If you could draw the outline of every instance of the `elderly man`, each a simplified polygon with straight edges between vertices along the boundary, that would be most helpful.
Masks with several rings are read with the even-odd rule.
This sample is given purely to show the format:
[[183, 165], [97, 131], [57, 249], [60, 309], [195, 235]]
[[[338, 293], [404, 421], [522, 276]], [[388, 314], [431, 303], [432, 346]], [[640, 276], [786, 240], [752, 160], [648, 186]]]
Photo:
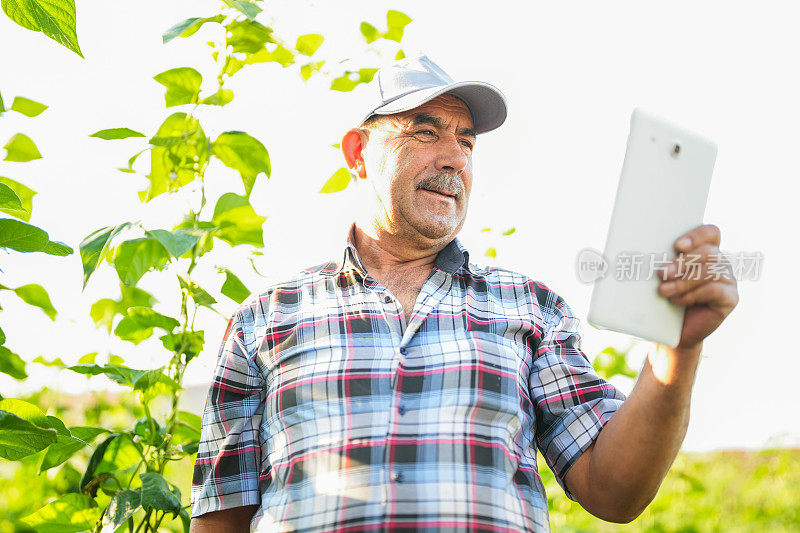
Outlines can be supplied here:
[[[353, 224], [342, 259], [306, 271], [289, 281], [275, 285], [243, 305], [230, 322], [206, 405], [202, 438], [194, 474], [192, 531], [409, 531], [414, 530], [549, 531], [547, 501], [536, 464], [537, 446], [569, 497], [600, 518], [621, 523], [634, 519], [652, 499], [680, 447], [688, 424], [690, 395], [704, 337], [714, 331], [738, 302], [736, 283], [730, 279], [677, 279], [675, 272], [665, 272], [659, 292], [677, 304], [688, 306], [680, 343], [674, 350], [660, 345], [651, 353], [629, 400], [595, 374], [581, 349], [576, 319], [564, 300], [541, 283], [507, 270], [476, 268], [456, 236], [464, 223], [472, 182], [472, 156], [477, 135], [498, 127], [506, 117], [505, 99], [495, 87], [478, 81], [457, 83], [425, 56], [381, 70], [371, 86], [377, 97], [361, 125], [345, 134], [341, 146], [350, 171], [368, 187], [374, 200], [371, 213]], [[676, 241], [677, 252], [701, 254], [706, 270], [718, 251], [720, 232], [715, 226], [700, 226]]]

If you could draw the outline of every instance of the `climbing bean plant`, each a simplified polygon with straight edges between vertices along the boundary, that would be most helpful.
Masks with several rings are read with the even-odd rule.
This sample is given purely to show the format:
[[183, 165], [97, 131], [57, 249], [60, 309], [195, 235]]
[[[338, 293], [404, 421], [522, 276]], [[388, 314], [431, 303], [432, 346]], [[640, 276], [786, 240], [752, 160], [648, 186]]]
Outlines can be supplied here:
[[[71, 365], [39, 358], [35, 363], [64, 367], [65, 371], [108, 379], [129, 390], [142, 415], [128, 427], [97, 425], [68, 427], [60, 418], [48, 414], [33, 403], [10, 397], [0, 400], [0, 457], [10, 462], [37, 457], [40, 473], [68, 467], [82, 472], [75, 491], [67, 492], [18, 520], [15, 527], [44, 531], [114, 531], [147, 532], [167, 528], [188, 530], [190, 518], [186, 490], [169, 477], [171, 463], [194, 460], [200, 436], [200, 416], [178, 408], [185, 370], [207, 345], [204, 331], [194, 327], [198, 310], [204, 307], [216, 312], [220, 297], [241, 303], [251, 293], [237, 275], [225, 266], [216, 266], [224, 280], [220, 287], [202, 287], [194, 275], [198, 267], [214, 260], [209, 253], [218, 242], [256, 254], [264, 246], [262, 226], [265, 220], [249, 201], [255, 184], [271, 176], [270, 154], [263, 143], [245, 131], [229, 130], [210, 137], [203, 128], [203, 113], [207, 108], [223, 108], [236, 98], [229, 82], [243, 69], [272, 63], [275, 75], [294, 75], [305, 81], [315, 76], [330, 77], [330, 90], [349, 91], [373, 78], [376, 67], [342, 68], [342, 58], [322, 55], [323, 34], [307, 33], [290, 42], [262, 20], [268, 17], [259, 1], [224, 0], [218, 11], [180, 21], [162, 35], [165, 45], [178, 38], [191, 38], [203, 27], [212, 27], [218, 39], [209, 43], [216, 70], [212, 78], [189, 66], [178, 66], [155, 75], [152, 80], [164, 87], [165, 118], [154, 132], [147, 134], [116, 125], [90, 134], [99, 141], [139, 143], [138, 148], [118, 170], [126, 175], [146, 177], [146, 187], [138, 192], [138, 199], [145, 205], [157, 198], [176, 211], [188, 207], [173, 227], [151, 227], [137, 220], [121, 220], [92, 232], [78, 246], [84, 289], [98, 270], [112, 268], [119, 280], [119, 291], [92, 302], [90, 314], [95, 325], [132, 346], [156, 338], [163, 351], [162, 366], [145, 369], [116, 354], [91, 353]], [[6, 227], [33, 227], [26, 223], [32, 191], [4, 177], [0, 181], [0, 210], [18, 218], [0, 220], [0, 245], [17, 253], [37, 251], [59, 255], [74, 254], [71, 247], [50, 239], [45, 230], [28, 230], [29, 236], [18, 236]], [[396, 10], [387, 12], [385, 29], [364, 21], [359, 29], [366, 45], [381, 38], [391, 44], [393, 57], [404, 57], [400, 47], [405, 27], [412, 19]], [[178, 308], [158, 307], [159, 297], [143, 289], [141, 281], [149, 276], [171, 276], [180, 295]], [[0, 286], [55, 317], [55, 312], [45, 292], [26, 285], [15, 289]], [[5, 355], [0, 370], [17, 379], [25, 379], [26, 365], [22, 358]], [[226, 191], [211, 197], [206, 184], [209, 168], [221, 169], [218, 182], [226, 180]], [[6, 147], [9, 155], [35, 152], [32, 141], [15, 136]], [[42, 105], [21, 98], [10, 109], [33, 114]], [[79, 53], [76, 35], [61, 43]], [[3, 9], [18, 23], [19, 11], [9, 10]], [[159, 411], [153, 407], [166, 399], [167, 408]], [[7, 2], [10, 7], [29, 6], [24, 2]], [[59, 32], [41, 30], [56, 40]], [[216, 159], [222, 166], [208, 166]]]

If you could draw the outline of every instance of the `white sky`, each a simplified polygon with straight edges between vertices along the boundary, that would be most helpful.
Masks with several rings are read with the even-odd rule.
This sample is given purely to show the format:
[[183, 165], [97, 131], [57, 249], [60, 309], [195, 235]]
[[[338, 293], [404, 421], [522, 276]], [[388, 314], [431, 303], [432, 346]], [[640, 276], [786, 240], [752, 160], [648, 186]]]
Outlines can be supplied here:
[[[696, 450], [800, 444], [794, 368], [799, 354], [791, 328], [800, 318], [796, 303], [800, 294], [791, 272], [800, 258], [794, 236], [799, 228], [796, 204], [800, 110], [796, 52], [800, 47], [796, 13], [787, 2], [639, 2], [368, 2], [304, 3], [286, 0], [267, 3], [279, 19], [274, 27], [289, 37], [314, 32], [327, 36], [319, 55], [346, 56], [360, 50], [358, 25], [363, 19], [382, 27], [386, 9], [399, 8], [416, 20], [406, 30], [406, 53], [425, 51], [457, 78], [481, 79], [498, 85], [509, 98], [510, 116], [503, 128], [481, 137], [476, 148], [474, 188], [468, 221], [460, 236], [480, 264], [486, 246], [497, 245], [499, 265], [531, 275], [563, 296], [583, 322], [583, 350], [592, 355], [608, 345], [627, 347], [629, 337], [594, 329], [585, 322], [591, 291], [575, 274], [575, 256], [585, 247], [602, 249], [625, 148], [630, 111], [640, 105], [713, 138], [720, 146], [705, 219], [722, 227], [723, 250], [764, 253], [761, 279], [740, 282], [740, 305], [707, 341], [693, 399], [693, 416], [684, 449]], [[33, 137], [45, 159], [26, 164], [0, 162], [0, 172], [37, 190], [32, 221], [75, 248], [83, 237], [100, 227], [128, 220], [143, 220], [149, 228], [172, 227], [183, 200], [163, 197], [143, 207], [134, 194], [145, 186], [145, 178], [115, 171], [145, 144], [141, 140], [101, 141], [87, 137], [99, 129], [126, 126], [151, 136], [165, 117], [179, 109], [163, 109], [163, 89], [151, 76], [169, 68], [192, 65], [213, 82], [215, 71], [203, 42], [216, 37], [209, 25], [195, 37], [161, 45], [161, 33], [181, 19], [212, 14], [217, 4], [208, 0], [120, 3], [78, 0], [78, 33], [85, 60], [0, 16], [0, 91], [8, 107], [18, 94], [52, 106], [36, 119], [8, 113], [0, 121], [0, 142], [19, 130]], [[328, 79], [305, 84], [271, 64], [248, 67], [229, 82], [237, 98], [223, 110], [209, 110], [200, 117], [208, 136], [230, 129], [244, 130], [264, 142], [271, 154], [273, 179], [259, 183], [252, 196], [257, 212], [267, 216], [264, 254], [257, 266], [274, 281], [339, 254], [352, 210], [353, 194], [318, 195], [316, 191], [341, 163], [334, 144], [359, 115], [358, 96], [326, 91]], [[58, 324], [2, 293], [2, 322], [9, 346], [29, 360], [40, 354], [73, 362], [85, 352], [112, 350], [140, 368], [162, 363], [159, 341], [133, 349], [93, 328], [87, 309], [97, 298], [115, 296], [116, 276], [109, 266], [99, 271], [82, 294], [80, 259], [13, 254], [0, 258], [0, 281], [9, 287], [34, 282], [45, 285], [62, 317]], [[201, 284], [212, 290], [222, 283], [212, 264], [230, 267], [254, 289], [262, 285], [240, 253], [227, 253], [220, 245], [211, 265], [196, 271]], [[21, 386], [0, 375], [2, 394], [48, 386], [80, 391], [83, 381], [33, 364], [29, 381]], [[209, 376], [225, 323], [211, 313], [197, 317], [206, 332], [207, 347], [187, 379], [200, 384]], [[211, 188], [238, 187], [236, 173], [217, 164], [209, 169]], [[174, 275], [148, 275], [142, 285], [169, 294]], [[158, 310], [175, 316], [179, 302], [162, 297]], [[220, 312], [229, 314], [236, 306], [223, 297]], [[514, 236], [498, 238], [500, 230], [517, 227]], [[486, 225], [498, 230], [493, 234], [479, 233]]]

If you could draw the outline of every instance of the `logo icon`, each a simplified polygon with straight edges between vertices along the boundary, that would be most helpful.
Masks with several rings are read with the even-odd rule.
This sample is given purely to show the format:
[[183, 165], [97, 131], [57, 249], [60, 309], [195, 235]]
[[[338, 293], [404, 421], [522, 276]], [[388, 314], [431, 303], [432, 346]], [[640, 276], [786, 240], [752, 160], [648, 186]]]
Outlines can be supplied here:
[[605, 276], [609, 268], [608, 263], [602, 253], [592, 248], [584, 248], [578, 253], [576, 263], [576, 271], [578, 279], [584, 283], [591, 283]]

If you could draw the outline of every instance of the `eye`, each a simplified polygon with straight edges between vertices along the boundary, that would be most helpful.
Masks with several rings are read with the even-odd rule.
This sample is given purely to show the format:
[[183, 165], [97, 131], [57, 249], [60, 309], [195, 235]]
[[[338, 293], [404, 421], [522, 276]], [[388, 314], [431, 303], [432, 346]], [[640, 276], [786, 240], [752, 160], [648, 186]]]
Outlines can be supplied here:
[[427, 137], [435, 137], [436, 135], [434, 131], [427, 129], [425, 130], [418, 130], [415, 134], [416, 136]]
[[473, 143], [470, 141], [465, 139], [460, 141], [460, 144], [470, 153], [473, 149]]

